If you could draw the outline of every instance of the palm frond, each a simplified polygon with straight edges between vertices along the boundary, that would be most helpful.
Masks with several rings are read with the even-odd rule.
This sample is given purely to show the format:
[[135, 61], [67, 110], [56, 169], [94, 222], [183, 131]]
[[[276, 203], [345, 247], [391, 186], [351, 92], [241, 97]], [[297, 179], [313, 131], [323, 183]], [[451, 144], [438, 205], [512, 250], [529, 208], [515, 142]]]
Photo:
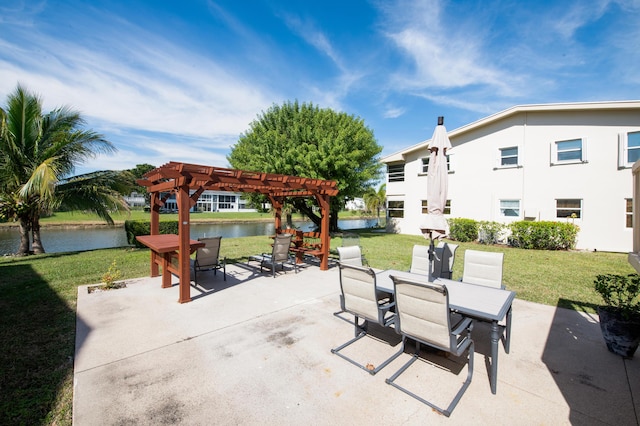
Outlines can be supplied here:
[[72, 210], [90, 211], [96, 214], [108, 223], [113, 225], [113, 220], [110, 215], [113, 211], [128, 211], [129, 207], [119, 191], [131, 185], [130, 178], [118, 171], [99, 171], [69, 178], [59, 183], [56, 188], [57, 206]]
[[28, 181], [24, 184], [18, 193], [21, 198], [26, 199], [36, 197], [40, 199], [43, 204], [47, 205], [51, 203], [54, 198], [55, 186], [58, 181], [58, 176], [59, 172], [57, 168], [55, 156], [46, 159], [41, 164], [36, 167]]

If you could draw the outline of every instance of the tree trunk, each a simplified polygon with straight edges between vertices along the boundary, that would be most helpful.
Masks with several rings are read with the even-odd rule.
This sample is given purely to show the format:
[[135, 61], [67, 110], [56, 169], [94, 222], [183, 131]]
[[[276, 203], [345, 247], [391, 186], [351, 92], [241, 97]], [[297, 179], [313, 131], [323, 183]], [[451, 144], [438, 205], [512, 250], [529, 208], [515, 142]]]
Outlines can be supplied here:
[[339, 209], [335, 210], [333, 206], [331, 206], [330, 213], [330, 232], [337, 232], [339, 231], [338, 222], [338, 217]]
[[20, 244], [17, 255], [21, 256], [25, 256], [30, 254], [30, 221], [25, 217], [20, 217], [19, 220]]
[[292, 214], [291, 210], [288, 210], [286, 213], [286, 220], [287, 226], [288, 228], [292, 228], [294, 227], [293, 225]]
[[299, 200], [294, 200], [294, 204], [296, 208], [309, 218], [314, 224], [316, 228], [320, 231], [321, 227], [321, 217], [315, 214], [312, 209], [308, 206], [303, 201]]
[[40, 228], [39, 217], [40, 217], [39, 213], [35, 213], [32, 218], [32, 227], [31, 231], [33, 236], [33, 250], [34, 254], [41, 254], [45, 253], [45, 251], [41, 241]]

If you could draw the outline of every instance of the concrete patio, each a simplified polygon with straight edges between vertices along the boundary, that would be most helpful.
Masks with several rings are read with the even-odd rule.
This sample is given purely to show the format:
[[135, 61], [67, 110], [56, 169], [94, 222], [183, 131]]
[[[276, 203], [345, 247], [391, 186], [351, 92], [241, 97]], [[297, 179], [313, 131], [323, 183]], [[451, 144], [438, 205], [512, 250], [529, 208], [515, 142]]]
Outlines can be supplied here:
[[[497, 394], [491, 394], [488, 376], [489, 327], [479, 323], [472, 333], [476, 346], [474, 380], [449, 419], [384, 382], [410, 357], [405, 353], [373, 377], [330, 352], [331, 348], [353, 337], [353, 326], [332, 314], [339, 309], [339, 270], [320, 271], [316, 265], [305, 265], [297, 275], [291, 271], [273, 278], [252, 265], [228, 265], [226, 282], [212, 272], [199, 274], [200, 286], [191, 288], [192, 303], [178, 304], [178, 287], [161, 289], [160, 277], [130, 280], [126, 289], [88, 293], [87, 286], [80, 287], [78, 297], [73, 416], [75, 425], [130, 424], [224, 424], [330, 424], [334, 425], [381, 424], [588, 424], [637, 425], [640, 411], [640, 356], [628, 361], [608, 352], [600, 334], [596, 316], [515, 299], [510, 355], [500, 347]], [[401, 376], [417, 394], [446, 405], [466, 376], [467, 366], [429, 354], [438, 364], [453, 371], [437, 368], [426, 362], [417, 363]], [[392, 332], [373, 330], [377, 338], [366, 338], [353, 345], [352, 356], [375, 365], [400, 348], [400, 339]]]

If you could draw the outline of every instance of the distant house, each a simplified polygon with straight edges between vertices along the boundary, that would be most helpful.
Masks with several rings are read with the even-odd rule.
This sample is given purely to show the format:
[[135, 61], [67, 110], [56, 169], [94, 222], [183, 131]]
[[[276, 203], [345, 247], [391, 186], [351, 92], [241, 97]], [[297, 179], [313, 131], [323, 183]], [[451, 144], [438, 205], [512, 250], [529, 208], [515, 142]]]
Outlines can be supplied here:
[[345, 204], [345, 209], [351, 211], [357, 211], [364, 210], [365, 208], [365, 204], [363, 199], [361, 198], [355, 198], [351, 200], [347, 200]]
[[[218, 191], [212, 191], [206, 190], [199, 196], [197, 203], [191, 210], [193, 212], [255, 212], [258, 210], [248, 207], [248, 202], [243, 197], [243, 193], [226, 192]], [[166, 201], [163, 207], [165, 211], [178, 211], [175, 195], [171, 195]], [[191, 193], [196, 192], [191, 190]]]
[[[507, 223], [520, 220], [557, 221], [573, 222], [580, 227], [577, 244], [578, 249], [624, 252], [632, 251], [632, 225], [633, 214], [631, 165], [640, 158], [640, 101], [551, 104], [516, 106], [449, 132], [452, 148], [448, 157], [449, 187], [446, 216]], [[427, 212], [426, 191], [429, 139], [381, 159], [387, 166], [387, 224], [398, 233], [421, 235], [419, 226]]]
[[140, 194], [136, 192], [132, 192], [129, 196], [123, 196], [124, 200], [125, 200], [129, 207], [143, 207], [146, 205], [146, 201], [145, 194]]

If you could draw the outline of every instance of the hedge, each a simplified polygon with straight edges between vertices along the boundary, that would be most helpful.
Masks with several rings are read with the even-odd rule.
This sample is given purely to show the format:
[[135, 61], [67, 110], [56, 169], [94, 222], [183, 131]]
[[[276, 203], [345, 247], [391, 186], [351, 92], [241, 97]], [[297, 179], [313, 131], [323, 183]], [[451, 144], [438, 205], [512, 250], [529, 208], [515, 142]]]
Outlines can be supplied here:
[[462, 218], [454, 218], [447, 220], [450, 228], [449, 236], [454, 240], [462, 242], [469, 242], [474, 241], [478, 239], [478, 224], [475, 220]]
[[519, 221], [509, 225], [511, 233], [508, 239], [509, 244], [513, 247], [528, 249], [557, 250], [567, 250], [575, 247], [579, 227], [575, 224], [567, 223], [544, 221]]
[[[141, 235], [150, 235], [150, 221], [137, 221], [125, 220], [125, 230], [128, 244], [140, 248], [146, 247], [137, 241], [135, 237]], [[178, 221], [164, 221], [159, 223], [159, 234], [178, 234]]]
[[499, 243], [503, 233], [506, 228], [506, 225], [498, 222], [492, 221], [482, 221], [478, 223], [478, 241], [480, 244], [491, 245]]

